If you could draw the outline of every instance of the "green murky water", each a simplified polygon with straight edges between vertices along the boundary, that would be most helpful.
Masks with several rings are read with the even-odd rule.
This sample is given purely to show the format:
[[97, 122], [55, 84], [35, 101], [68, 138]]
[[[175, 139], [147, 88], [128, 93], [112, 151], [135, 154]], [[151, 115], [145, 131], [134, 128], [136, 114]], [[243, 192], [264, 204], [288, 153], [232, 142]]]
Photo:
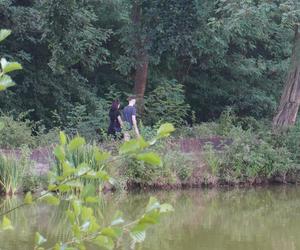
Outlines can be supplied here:
[[[144, 244], [137, 249], [142, 250], [238, 250], [265, 250], [269, 249], [288, 250], [300, 249], [300, 187], [269, 187], [267, 188], [223, 190], [198, 190], [146, 193], [123, 195], [108, 195], [99, 209], [99, 213], [104, 210], [108, 217], [119, 208], [124, 212], [124, 217], [130, 220], [140, 214], [147, 203], [150, 195], [154, 195], [162, 201], [172, 203], [176, 212], [163, 218], [160, 224], [151, 229]], [[13, 213], [10, 217], [15, 227], [14, 231], [0, 232], [0, 250], [21, 250], [33, 249], [34, 232], [38, 231], [48, 237], [48, 247], [51, 243], [69, 238], [67, 222], [64, 213], [68, 204], [63, 204], [56, 208], [43, 205], [37, 205], [20, 209]], [[14, 206], [21, 201], [16, 198], [0, 201], [1, 210]], [[123, 249], [130, 249], [126, 245]]]

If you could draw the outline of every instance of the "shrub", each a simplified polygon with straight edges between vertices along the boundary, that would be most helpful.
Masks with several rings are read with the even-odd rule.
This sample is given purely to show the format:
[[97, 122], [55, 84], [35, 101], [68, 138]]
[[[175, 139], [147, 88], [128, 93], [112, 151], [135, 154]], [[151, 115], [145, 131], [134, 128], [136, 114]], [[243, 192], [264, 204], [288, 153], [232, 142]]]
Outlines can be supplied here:
[[228, 134], [234, 126], [234, 124], [236, 121], [236, 117], [233, 111], [230, 107], [228, 107], [222, 112], [218, 122], [217, 131], [216, 131], [218, 135], [224, 136], [228, 135]]
[[203, 155], [205, 162], [210, 169], [213, 175], [217, 176], [219, 173], [222, 162], [222, 158], [218, 155], [221, 153], [219, 153], [215, 150], [211, 144], [206, 144], [204, 148], [204, 152]]
[[171, 178], [175, 176], [181, 181], [186, 181], [191, 177], [193, 170], [193, 164], [191, 158], [183, 153], [177, 150], [170, 150], [166, 152], [165, 151], [163, 158], [162, 157], [163, 162], [163, 166], [165, 173], [169, 173], [167, 177]]
[[129, 183], [149, 184], [149, 185], [153, 183], [157, 178], [161, 176], [162, 170], [161, 166], [154, 166], [138, 160], [130, 158], [125, 158], [122, 162], [122, 171], [124, 174], [126, 178]]
[[35, 122], [28, 119], [25, 117], [29, 114], [27, 112], [19, 114], [16, 118], [11, 114], [2, 114], [0, 118], [0, 122], [2, 125], [0, 129], [0, 147], [5, 148], [19, 148], [24, 145], [28, 146], [32, 148], [40, 146], [48, 146], [51, 144], [58, 142], [57, 137], [57, 133], [58, 129], [54, 128], [49, 131], [46, 131], [45, 127], [40, 124], [39, 122]]
[[281, 146], [285, 146], [288, 149], [295, 164], [300, 164], [300, 150], [299, 152], [300, 144], [300, 123], [298, 122], [294, 127], [290, 128], [287, 132], [283, 132], [281, 135], [277, 135], [276, 142], [284, 145]]
[[176, 80], [165, 80], [156, 88], [145, 97], [145, 111], [144, 120], [147, 125], [152, 125], [163, 122], [168, 122], [172, 123], [177, 126], [184, 124], [186, 118], [190, 107], [185, 101], [185, 97], [184, 92], [183, 85], [178, 83]]
[[104, 136], [105, 137], [108, 128], [109, 122], [108, 115], [110, 104], [104, 99], [100, 99], [95, 104], [95, 106], [91, 107], [86, 106], [88, 105], [77, 105], [68, 113], [67, 118], [67, 124], [65, 127], [66, 132], [70, 135], [74, 135], [78, 133], [85, 137], [88, 141], [95, 140], [99, 140]]
[[32, 136], [32, 132], [34, 127], [34, 123], [25, 118], [27, 114], [28, 113], [22, 113], [16, 118], [15, 118], [10, 114], [2, 114], [0, 118], [0, 120], [3, 125], [1, 130], [0, 131], [0, 143], [1, 147], [10, 148], [18, 148], [22, 146], [23, 145], [27, 145], [30, 147], [34, 147], [36, 143], [35, 140], [36, 139]]
[[292, 166], [292, 162], [290, 152], [284, 147], [275, 147], [269, 143], [261, 139], [258, 139], [256, 135], [249, 130], [245, 131], [240, 128], [235, 128], [230, 131], [229, 136], [234, 139], [231, 145], [227, 146], [222, 156], [222, 163], [220, 169], [220, 173], [223, 178], [231, 178], [236, 180], [245, 181], [245, 180], [257, 177], [270, 177], [276, 174], [285, 174]]

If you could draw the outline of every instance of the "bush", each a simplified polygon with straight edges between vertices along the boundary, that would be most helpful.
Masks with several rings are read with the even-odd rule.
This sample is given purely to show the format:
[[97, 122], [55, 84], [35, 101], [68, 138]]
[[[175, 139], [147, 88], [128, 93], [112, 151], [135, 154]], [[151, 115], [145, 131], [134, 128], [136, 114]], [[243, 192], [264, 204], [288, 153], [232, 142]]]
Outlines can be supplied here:
[[57, 137], [57, 133], [58, 129], [54, 128], [47, 132], [43, 125], [42, 127], [39, 122], [30, 121], [30, 120], [26, 118], [28, 112], [19, 114], [16, 118], [10, 114], [2, 114], [0, 118], [0, 122], [2, 125], [0, 129], [0, 148], [19, 148], [25, 145], [31, 148], [42, 146], [48, 146], [51, 144], [58, 142]]
[[130, 158], [125, 158], [119, 165], [121, 172], [117, 174], [122, 177], [125, 176], [126, 182], [133, 183], [145, 184], [149, 185], [154, 184], [170, 184], [175, 183], [179, 181], [185, 181], [192, 175], [193, 167], [193, 163], [191, 157], [185, 154], [179, 150], [176, 146], [172, 145], [171, 141], [166, 140], [166, 141], [156, 143], [154, 147], [154, 151], [159, 152], [162, 162], [162, 166], [155, 166]]
[[224, 151], [221, 155], [221, 163], [219, 173], [221, 178], [232, 181], [246, 181], [258, 177], [264, 177], [268, 178], [277, 174], [285, 174], [292, 166], [291, 153], [284, 147], [275, 147], [271, 144], [257, 137], [252, 131], [248, 130], [244, 131], [239, 127], [235, 127], [230, 131], [228, 136], [233, 139], [233, 143], [231, 145], [227, 145]]
[[21, 113], [16, 119], [10, 114], [2, 114], [0, 118], [0, 120], [3, 125], [1, 130], [0, 131], [0, 143], [1, 147], [8, 148], [18, 148], [22, 146], [23, 145], [27, 145], [30, 147], [34, 147], [36, 143], [35, 139], [32, 135], [33, 130], [35, 126], [35, 124], [27, 119], [25, 118], [27, 114], [28, 113]]
[[177, 126], [184, 124], [187, 117], [190, 106], [185, 102], [185, 96], [184, 92], [183, 85], [176, 82], [176, 80], [166, 80], [156, 88], [145, 97], [145, 111], [144, 120], [146, 125], [152, 125], [163, 122], [169, 122]]
[[166, 173], [170, 173], [168, 177], [173, 177], [173, 176], [177, 177], [180, 181], [186, 181], [191, 177], [193, 170], [193, 164], [191, 158], [189, 157], [183, 153], [177, 150], [170, 150], [166, 152], [165, 151], [163, 158], [163, 169], [164, 167]]
[[281, 146], [285, 146], [288, 149], [291, 154], [292, 159], [294, 162], [294, 163], [299, 165], [300, 163], [300, 150], [299, 152], [300, 144], [300, 123], [298, 122], [294, 127], [290, 128], [287, 132], [283, 132], [281, 135], [277, 135], [276, 142], [284, 145]]
[[101, 99], [96, 102], [95, 107], [89, 107], [86, 105], [77, 105], [68, 113], [67, 118], [67, 124], [65, 127], [66, 132], [70, 135], [80, 134], [84, 136], [88, 141], [95, 140], [99, 140], [105, 136], [108, 128], [109, 122], [108, 114], [110, 105], [105, 99]]
[[203, 155], [205, 162], [210, 169], [212, 174], [216, 177], [219, 173], [222, 162], [222, 157], [220, 157], [220, 151], [219, 153], [215, 150], [211, 144], [207, 144], [204, 148], [204, 152]]

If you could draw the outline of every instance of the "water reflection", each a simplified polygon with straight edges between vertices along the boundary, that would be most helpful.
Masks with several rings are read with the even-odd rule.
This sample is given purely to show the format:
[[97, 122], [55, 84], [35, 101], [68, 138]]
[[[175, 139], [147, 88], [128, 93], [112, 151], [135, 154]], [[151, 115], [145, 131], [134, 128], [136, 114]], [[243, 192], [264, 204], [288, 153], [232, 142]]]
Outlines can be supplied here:
[[[240, 249], [249, 250], [257, 249], [261, 250], [270, 249], [287, 249], [291, 250], [300, 249], [300, 240], [297, 235], [300, 230], [300, 189], [296, 187], [273, 187], [269, 188], [222, 190], [194, 190], [175, 192], [140, 193], [127, 195], [117, 195], [113, 194], [107, 195], [97, 210], [99, 221], [108, 222], [116, 210], [121, 209], [124, 213], [124, 217], [129, 220], [135, 219], [137, 215], [141, 214], [150, 196], [154, 195], [162, 201], [171, 203], [175, 208], [175, 213], [162, 218], [160, 225], [153, 228], [148, 232], [147, 241], [138, 249], [149, 250], [185, 250], [214, 249], [231, 250]], [[65, 212], [68, 204], [64, 203], [57, 207], [51, 207], [40, 204], [30, 207], [25, 207], [12, 213], [11, 218], [16, 230], [0, 233], [0, 250], [33, 249], [34, 232], [38, 231], [45, 235], [49, 240], [48, 244], [70, 238]], [[2, 200], [1, 210], [14, 206], [21, 201], [17, 198]], [[128, 250], [128, 245], [123, 248]]]

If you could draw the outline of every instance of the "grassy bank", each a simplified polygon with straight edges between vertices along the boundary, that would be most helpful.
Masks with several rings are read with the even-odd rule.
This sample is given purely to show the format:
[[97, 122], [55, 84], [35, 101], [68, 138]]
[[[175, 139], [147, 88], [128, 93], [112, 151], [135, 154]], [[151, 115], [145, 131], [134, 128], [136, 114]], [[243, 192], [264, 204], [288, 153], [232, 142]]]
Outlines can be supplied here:
[[[159, 154], [162, 161], [158, 164], [151, 164], [138, 160], [133, 157], [122, 157], [111, 162], [107, 168], [108, 174], [114, 177], [113, 185], [115, 189], [153, 188], [160, 189], [226, 185], [257, 185], [273, 183], [296, 183], [300, 180], [299, 175], [300, 154], [298, 150], [300, 143], [300, 126], [296, 126], [283, 133], [272, 133], [270, 126], [267, 122], [259, 122], [250, 118], [237, 118], [229, 110], [222, 115], [218, 122], [203, 123], [192, 127], [187, 126], [179, 128], [172, 136], [155, 144], [152, 149]], [[37, 153], [32, 153], [31, 148], [24, 148], [13, 154], [2, 154], [0, 161], [0, 175], [1, 191], [8, 194], [30, 190], [33, 191], [47, 187], [48, 183], [46, 182], [48, 173], [60, 176], [63, 170], [55, 158], [50, 156], [52, 151], [50, 147], [43, 149], [47, 153], [42, 157], [36, 157]], [[73, 152], [66, 152], [66, 158], [71, 165], [76, 166], [78, 162], [85, 162], [91, 165], [96, 172], [103, 166], [97, 164], [94, 157], [95, 148], [99, 148], [104, 151], [108, 151], [112, 155], [117, 155], [122, 142], [105, 138], [104, 140], [88, 143]], [[141, 126], [142, 135], [147, 140], [154, 136], [156, 130], [150, 127]], [[18, 137], [19, 133], [10, 139], [15, 142], [14, 146], [22, 143], [15, 143], [24, 139]], [[36, 168], [40, 166], [45, 168], [41, 171]], [[42, 136], [47, 139], [47, 134]]]

